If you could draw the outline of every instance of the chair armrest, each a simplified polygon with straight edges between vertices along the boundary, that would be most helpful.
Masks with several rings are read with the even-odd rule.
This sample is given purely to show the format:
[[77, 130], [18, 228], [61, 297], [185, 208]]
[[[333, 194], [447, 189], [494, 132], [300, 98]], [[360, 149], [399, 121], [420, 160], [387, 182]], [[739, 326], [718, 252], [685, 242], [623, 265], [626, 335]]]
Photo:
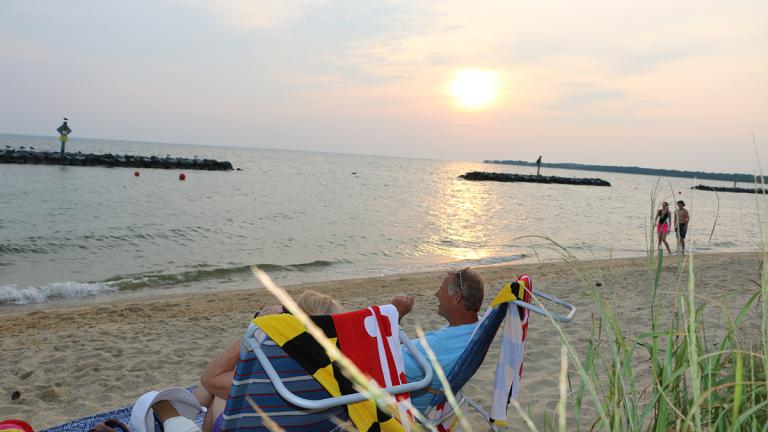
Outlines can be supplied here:
[[[299, 407], [307, 409], [316, 409], [320, 410], [361, 401], [372, 398], [369, 392], [361, 392], [335, 397], [313, 400], [300, 397], [289, 390], [284, 384], [261, 347], [259, 342], [253, 336], [258, 327], [250, 323], [244, 341], [246, 346], [253, 351], [280, 396], [290, 403]], [[411, 351], [425, 375], [423, 379], [415, 382], [382, 388], [386, 393], [395, 394], [409, 392], [427, 387], [432, 379], [433, 371], [430, 365], [401, 329], [399, 336], [402, 343]]]
[[544, 310], [540, 307], [520, 300], [516, 300], [512, 302], [517, 305], [542, 315], [550, 317], [560, 322], [567, 323], [571, 322], [575, 314], [576, 310], [575, 306], [561, 299], [545, 293], [534, 288], [533, 293], [535, 296], [543, 298], [568, 309], [568, 314], [564, 316], [560, 314]]

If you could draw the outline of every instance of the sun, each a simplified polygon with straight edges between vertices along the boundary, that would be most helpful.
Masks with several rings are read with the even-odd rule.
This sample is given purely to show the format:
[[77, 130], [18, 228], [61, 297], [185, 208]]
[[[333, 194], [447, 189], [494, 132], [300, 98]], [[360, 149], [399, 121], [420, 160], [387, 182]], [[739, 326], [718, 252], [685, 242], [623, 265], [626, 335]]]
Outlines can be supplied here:
[[496, 100], [499, 90], [499, 74], [493, 71], [481, 70], [462, 70], [455, 73], [450, 84], [450, 93], [459, 107], [470, 110], [477, 110], [489, 107]]

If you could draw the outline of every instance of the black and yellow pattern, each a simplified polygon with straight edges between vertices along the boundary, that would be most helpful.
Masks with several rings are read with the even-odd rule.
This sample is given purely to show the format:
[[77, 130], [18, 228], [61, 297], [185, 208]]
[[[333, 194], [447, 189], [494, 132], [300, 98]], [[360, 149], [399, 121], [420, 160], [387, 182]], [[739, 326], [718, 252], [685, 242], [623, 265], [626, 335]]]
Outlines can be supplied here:
[[[281, 314], [254, 318], [252, 322], [258, 326], [277, 344], [311, 375], [334, 397], [358, 392], [349, 379], [343, 375], [337, 364], [331, 360], [320, 344], [307, 332], [305, 327], [295, 316], [288, 314]], [[376, 403], [370, 400], [346, 405], [350, 419], [359, 430], [365, 432], [395, 432], [404, 431], [403, 426], [393, 417], [380, 410]], [[314, 316], [313, 320], [323, 331], [330, 340], [338, 346], [337, 336], [334, 322], [331, 316]]]
[[492, 302], [490, 306], [494, 307], [500, 304], [526, 298], [525, 295], [526, 286], [525, 281], [520, 280], [518, 281], [511, 282], [504, 285]]

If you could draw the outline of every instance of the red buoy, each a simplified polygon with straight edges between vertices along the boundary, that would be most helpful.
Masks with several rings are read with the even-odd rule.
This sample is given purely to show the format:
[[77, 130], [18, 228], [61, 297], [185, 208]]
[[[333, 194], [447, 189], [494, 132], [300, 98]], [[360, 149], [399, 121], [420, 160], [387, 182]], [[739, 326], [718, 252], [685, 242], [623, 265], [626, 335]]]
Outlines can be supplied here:
[[137, 177], [141, 176], [140, 175], [140, 173], [138, 170], [134, 172], [134, 176]]
[[179, 180], [184, 181], [186, 178], [186, 174], [184, 173], [180, 173], [179, 176]]

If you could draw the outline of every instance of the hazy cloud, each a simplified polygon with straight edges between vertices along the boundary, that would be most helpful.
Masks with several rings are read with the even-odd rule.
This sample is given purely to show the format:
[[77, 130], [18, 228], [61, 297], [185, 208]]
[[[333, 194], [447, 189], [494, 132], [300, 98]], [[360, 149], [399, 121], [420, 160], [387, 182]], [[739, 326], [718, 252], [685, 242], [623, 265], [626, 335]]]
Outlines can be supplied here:
[[315, 9], [329, 2], [331, 0], [293, 0], [287, 1], [273, 0], [180, 0], [184, 3], [209, 11], [228, 24], [243, 29], [273, 29], [288, 26], [298, 21]]

